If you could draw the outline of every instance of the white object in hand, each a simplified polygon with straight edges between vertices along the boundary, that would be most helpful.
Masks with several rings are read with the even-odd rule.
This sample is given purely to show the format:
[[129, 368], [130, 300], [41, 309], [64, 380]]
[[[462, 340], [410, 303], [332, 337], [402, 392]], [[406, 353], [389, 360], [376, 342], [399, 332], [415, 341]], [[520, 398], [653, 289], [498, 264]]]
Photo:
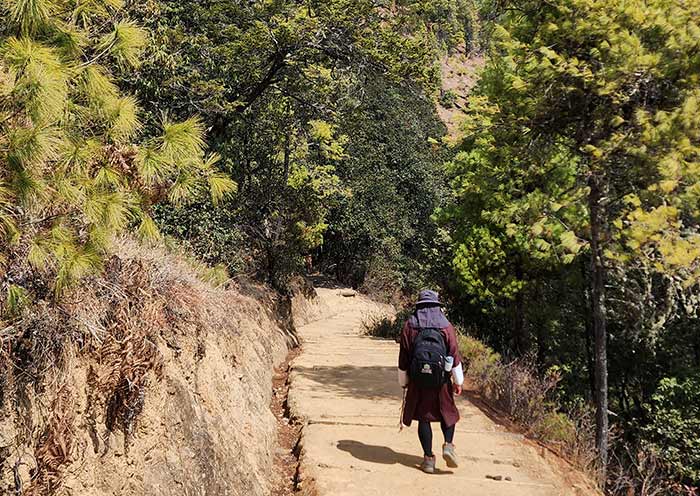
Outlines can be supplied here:
[[463, 385], [464, 381], [464, 375], [462, 365], [461, 363], [455, 367], [452, 368], [452, 377], [455, 384], [460, 386]]
[[445, 365], [444, 367], [446, 372], [450, 372], [452, 369], [454, 361], [454, 357], [450, 356], [446, 356], [448, 357], [445, 357]]
[[407, 386], [409, 381], [407, 371], [402, 370], [398, 368], [398, 380], [400, 387], [405, 387]]

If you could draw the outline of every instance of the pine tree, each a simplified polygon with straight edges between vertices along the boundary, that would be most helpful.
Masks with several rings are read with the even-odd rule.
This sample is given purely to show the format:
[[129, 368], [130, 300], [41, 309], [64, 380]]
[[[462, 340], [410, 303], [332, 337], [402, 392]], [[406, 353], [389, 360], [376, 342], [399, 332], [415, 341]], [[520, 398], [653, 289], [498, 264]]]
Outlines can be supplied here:
[[57, 294], [84, 275], [98, 269], [113, 235], [133, 227], [143, 239], [158, 237], [158, 230], [149, 213], [150, 205], [165, 198], [178, 205], [209, 190], [215, 202], [234, 190], [236, 184], [216, 170], [217, 156], [205, 156], [202, 123], [195, 117], [182, 122], [163, 121], [162, 135], [139, 144], [140, 119], [136, 98], [121, 93], [113, 81], [112, 71], [135, 69], [149, 35], [122, 15], [122, 1], [77, 2], [68, 0], [6, 0], [0, 11], [0, 185], [0, 301], [4, 301], [5, 315], [17, 314], [19, 306], [30, 298], [41, 275]]
[[457, 226], [455, 237], [455, 266], [470, 290], [479, 296], [514, 295], [528, 282], [516, 274], [513, 263], [520, 258], [527, 267], [556, 267], [586, 255], [589, 260], [591, 308], [595, 350], [597, 445], [601, 467], [606, 467], [608, 451], [606, 288], [610, 268], [651, 271], [681, 291], [697, 284], [700, 277], [700, 236], [698, 232], [700, 189], [700, 6], [696, 3], [659, 0], [643, 1], [559, 0], [514, 2], [496, 30], [494, 52], [472, 101], [463, 148], [452, 165], [457, 204], [446, 217]]

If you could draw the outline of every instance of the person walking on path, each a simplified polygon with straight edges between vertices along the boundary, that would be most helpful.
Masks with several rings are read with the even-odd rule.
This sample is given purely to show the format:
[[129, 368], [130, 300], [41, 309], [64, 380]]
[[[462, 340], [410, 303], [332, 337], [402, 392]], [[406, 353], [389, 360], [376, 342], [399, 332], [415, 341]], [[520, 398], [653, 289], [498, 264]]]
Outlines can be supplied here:
[[434, 473], [436, 458], [432, 449], [432, 440], [433, 436], [431, 423], [439, 422], [445, 440], [442, 453], [448, 467], [455, 468], [459, 465], [453, 442], [456, 424], [459, 420], [459, 413], [453, 395], [461, 395], [464, 378], [455, 329], [444, 315], [438, 293], [430, 290], [420, 291], [414, 312], [403, 326], [400, 341], [400, 350], [398, 364], [398, 377], [400, 386], [407, 388], [402, 420], [404, 425], [410, 426], [413, 420], [418, 420], [418, 435], [424, 454], [424, 459], [420, 469], [427, 473]]

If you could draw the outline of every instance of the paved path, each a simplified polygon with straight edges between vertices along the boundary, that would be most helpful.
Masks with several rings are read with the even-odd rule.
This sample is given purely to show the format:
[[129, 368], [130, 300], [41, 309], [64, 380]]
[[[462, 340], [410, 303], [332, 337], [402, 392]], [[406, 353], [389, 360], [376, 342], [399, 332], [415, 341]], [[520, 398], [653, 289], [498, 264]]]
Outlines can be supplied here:
[[[362, 336], [362, 320], [380, 308], [364, 297], [344, 298], [336, 290], [320, 288], [319, 295], [335, 314], [299, 329], [303, 344], [303, 352], [293, 363], [289, 401], [292, 414], [306, 421], [302, 441], [301, 465], [302, 487], [314, 484], [320, 496], [426, 495], [457, 494], [464, 496], [524, 496], [591, 495], [593, 491], [583, 489], [582, 479], [547, 451], [545, 457], [529, 442], [493, 422], [466, 399], [458, 400], [462, 418], [457, 426], [455, 442], [461, 461], [459, 469], [449, 470], [438, 456], [439, 474], [427, 475], [416, 468], [422, 459], [415, 423], [398, 434], [398, 420], [402, 393], [397, 384], [396, 363], [399, 346], [393, 342]], [[437, 452], [442, 443], [439, 425], [434, 425], [434, 447]], [[487, 476], [503, 476], [503, 481], [490, 480]]]

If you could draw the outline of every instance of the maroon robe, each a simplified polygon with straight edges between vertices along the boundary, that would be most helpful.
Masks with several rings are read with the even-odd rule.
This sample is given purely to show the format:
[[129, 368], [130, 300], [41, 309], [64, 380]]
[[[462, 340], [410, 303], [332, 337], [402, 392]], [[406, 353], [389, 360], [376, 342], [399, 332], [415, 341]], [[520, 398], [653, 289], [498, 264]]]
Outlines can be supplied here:
[[[410, 382], [410, 378], [405, 402], [403, 420], [404, 425], [410, 426], [413, 420], [435, 422], [443, 420], [447, 426], [455, 425], [460, 417], [454, 399], [451, 377], [440, 389], [421, 389], [415, 386]], [[408, 371], [410, 367], [411, 352], [413, 343], [419, 331], [407, 321], [404, 326], [401, 334], [399, 360], [398, 367], [404, 371]], [[454, 357], [454, 367], [460, 365], [462, 360], [459, 351], [454, 327], [450, 325], [442, 330], [446, 340], [448, 354]]]

